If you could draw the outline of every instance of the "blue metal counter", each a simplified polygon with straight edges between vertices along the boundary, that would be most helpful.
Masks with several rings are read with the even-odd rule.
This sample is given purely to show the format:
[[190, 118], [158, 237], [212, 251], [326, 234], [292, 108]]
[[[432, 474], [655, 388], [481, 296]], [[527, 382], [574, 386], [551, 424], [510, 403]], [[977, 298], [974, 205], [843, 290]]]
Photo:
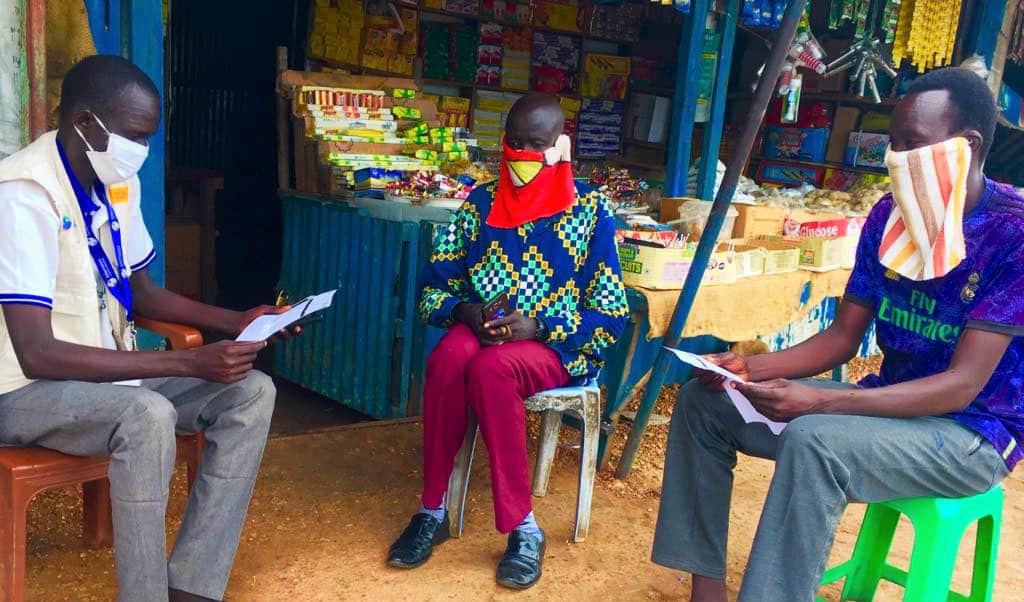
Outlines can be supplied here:
[[304, 336], [280, 347], [275, 360], [276, 375], [378, 419], [406, 417], [420, 414], [425, 351], [432, 346], [432, 336], [418, 316], [416, 279], [419, 268], [429, 256], [435, 223], [448, 221], [448, 213], [442, 210], [398, 206], [380, 201], [339, 201], [296, 196], [283, 197], [283, 256], [280, 286], [293, 300], [337, 287], [334, 306], [325, 312], [322, 321], [308, 327]]

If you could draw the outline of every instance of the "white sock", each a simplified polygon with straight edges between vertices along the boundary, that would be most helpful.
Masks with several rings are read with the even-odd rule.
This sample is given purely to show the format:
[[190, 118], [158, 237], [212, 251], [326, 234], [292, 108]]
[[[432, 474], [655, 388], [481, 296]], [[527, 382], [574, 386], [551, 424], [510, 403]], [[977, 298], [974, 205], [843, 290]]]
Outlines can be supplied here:
[[421, 505], [420, 513], [429, 515], [434, 518], [439, 522], [443, 522], [445, 514], [445, 509], [443, 505], [439, 508], [435, 509], [428, 508]]
[[524, 533], [536, 536], [541, 536], [542, 532], [536, 520], [533, 512], [531, 511], [515, 529]]

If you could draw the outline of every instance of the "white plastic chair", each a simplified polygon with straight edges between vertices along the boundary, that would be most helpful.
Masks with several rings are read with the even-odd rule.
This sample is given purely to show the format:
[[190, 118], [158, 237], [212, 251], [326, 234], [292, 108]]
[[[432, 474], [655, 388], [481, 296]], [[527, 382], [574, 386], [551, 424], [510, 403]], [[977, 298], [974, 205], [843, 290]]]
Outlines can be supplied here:
[[[563, 413], [568, 412], [580, 418], [582, 441], [580, 459], [579, 484], [574, 538], [574, 542], [581, 543], [586, 539], [589, 529], [591, 504], [597, 463], [597, 456], [600, 428], [601, 392], [595, 381], [582, 386], [553, 389], [539, 393], [524, 401], [527, 411], [543, 413], [540, 440], [532, 486], [534, 496], [543, 497], [546, 493], [559, 435]], [[466, 437], [458, 454], [449, 483], [446, 502], [449, 514], [454, 520], [453, 537], [460, 537], [463, 530], [464, 510], [479, 425], [474, 414], [470, 409]]]

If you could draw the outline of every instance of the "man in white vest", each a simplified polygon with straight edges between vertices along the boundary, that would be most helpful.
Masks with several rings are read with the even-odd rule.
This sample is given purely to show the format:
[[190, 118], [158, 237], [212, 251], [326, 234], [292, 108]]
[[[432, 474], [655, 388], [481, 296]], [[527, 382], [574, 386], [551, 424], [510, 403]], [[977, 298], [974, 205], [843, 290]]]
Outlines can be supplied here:
[[[48, 133], [0, 164], [0, 444], [45, 447], [76, 455], [108, 456], [120, 600], [149, 602], [159, 600], [218, 600], [223, 597], [264, 447], [275, 398], [272, 380], [251, 368], [265, 342], [241, 344], [230, 340], [187, 351], [153, 352], [135, 350], [134, 315], [181, 323], [234, 336], [256, 317], [277, 310], [265, 306], [241, 313], [204, 305], [166, 291], [152, 281], [146, 270], [156, 254], [141, 215], [138, 172], [148, 154], [147, 140], [156, 133], [162, 108], [157, 88], [140, 69], [118, 56], [94, 56], [81, 61], [63, 81], [59, 130]], [[174, 463], [176, 432], [205, 432], [208, 444], [170, 560], [166, 558], [165, 513]]]

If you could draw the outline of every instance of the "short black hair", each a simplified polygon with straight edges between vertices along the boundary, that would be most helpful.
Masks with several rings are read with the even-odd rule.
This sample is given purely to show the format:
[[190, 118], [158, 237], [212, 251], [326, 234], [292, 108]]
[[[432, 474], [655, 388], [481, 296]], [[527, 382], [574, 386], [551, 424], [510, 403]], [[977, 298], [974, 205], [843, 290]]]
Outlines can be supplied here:
[[116, 108], [117, 101], [127, 88], [134, 86], [139, 87], [159, 100], [160, 95], [157, 87], [145, 72], [133, 63], [119, 56], [113, 55], [95, 55], [83, 59], [70, 69], [64, 78], [61, 89], [60, 116], [62, 120], [69, 118], [76, 108], [83, 105], [90, 109], [108, 113]]
[[983, 142], [980, 159], [985, 159], [992, 145], [996, 128], [997, 111], [995, 99], [985, 80], [972, 71], [957, 67], [948, 67], [931, 71], [915, 79], [910, 85], [907, 91], [908, 96], [930, 91], [944, 90], [948, 92], [949, 100], [956, 111], [954, 126], [963, 130], [974, 129], [983, 136]]

